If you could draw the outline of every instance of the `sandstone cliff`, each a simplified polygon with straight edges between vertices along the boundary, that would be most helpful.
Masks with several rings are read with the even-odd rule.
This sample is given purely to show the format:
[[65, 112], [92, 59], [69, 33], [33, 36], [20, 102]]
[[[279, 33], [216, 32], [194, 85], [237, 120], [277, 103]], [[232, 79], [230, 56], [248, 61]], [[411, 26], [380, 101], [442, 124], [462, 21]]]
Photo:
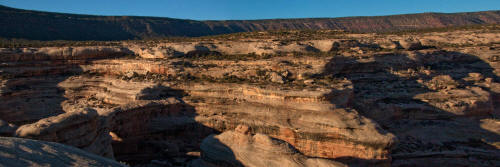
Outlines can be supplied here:
[[[370, 166], [444, 166], [463, 165], [494, 166], [499, 164], [499, 145], [500, 63], [500, 37], [497, 30], [481, 29], [466, 31], [438, 32], [409, 35], [351, 34], [311, 40], [283, 39], [274, 36], [226, 41], [218, 39], [199, 41], [169, 42], [122, 42], [118, 45], [108, 46], [53, 47], [31, 48], [0, 48], [0, 129], [1, 135], [57, 142], [77, 147], [89, 152], [135, 165], [153, 164], [178, 166], [221, 161], [232, 164], [237, 158], [245, 165], [261, 165], [247, 155], [260, 151], [279, 160], [260, 158], [268, 164], [286, 162], [292, 165], [322, 164]], [[249, 129], [243, 134], [232, 131], [239, 125]], [[227, 147], [209, 147], [217, 139]], [[232, 157], [221, 156], [209, 157], [220, 154], [225, 155], [231, 151], [238, 154]], [[268, 146], [280, 151], [262, 150]], [[242, 139], [243, 145], [232, 139]]]
[[344, 164], [324, 159], [314, 158], [309, 158], [299, 153], [290, 145], [284, 141], [278, 140], [262, 134], [249, 134], [249, 126], [238, 126], [235, 131], [228, 131], [216, 136], [212, 135], [206, 138], [201, 144], [202, 156], [201, 160], [193, 162], [192, 166], [238, 166], [261, 167], [283, 166], [296, 167], [305, 166], [328, 167], [338, 167], [345, 166]]

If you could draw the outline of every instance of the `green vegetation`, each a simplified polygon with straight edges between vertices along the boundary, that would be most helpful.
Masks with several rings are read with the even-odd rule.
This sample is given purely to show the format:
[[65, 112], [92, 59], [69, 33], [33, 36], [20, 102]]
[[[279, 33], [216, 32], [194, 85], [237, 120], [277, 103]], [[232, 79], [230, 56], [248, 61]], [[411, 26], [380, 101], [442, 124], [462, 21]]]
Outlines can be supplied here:
[[[248, 32], [244, 32], [228, 34], [196, 37], [152, 37], [139, 40], [107, 41], [95, 41], [91, 40], [83, 41], [59, 40], [46, 41], [9, 38], [0, 38], [0, 48], [12, 48], [35, 47], [53, 47], [76, 46], [118, 46], [124, 43], [130, 43], [148, 46], [154, 46], [159, 43], [170, 42], [192, 42], [215, 41], [241, 41], [261, 39], [272, 39], [280, 42], [283, 44], [300, 41], [308, 40], [331, 39], [349, 39], [348, 34], [355, 33], [346, 31], [332, 30], [281, 30], [279, 31], [270, 31]], [[475, 30], [484, 32], [495, 31], [500, 31], [500, 25], [496, 24], [490, 25], [477, 25], [450, 27], [418, 29], [406, 30], [378, 33], [381, 35], [400, 35], [426, 33], [437, 32], [445, 32], [465, 30]], [[208, 53], [192, 53], [192, 58], [203, 58], [217, 60], [237, 60], [242, 58], [240, 57], [253, 58], [257, 57], [256, 54], [240, 55], [221, 55], [215, 52]], [[274, 57], [273, 55], [269, 55], [264, 54], [258, 58]], [[322, 55], [324, 53], [318, 53], [318, 55]], [[293, 54], [297, 56], [302, 54]]]
[[416, 34], [426, 33], [439, 32], [448, 32], [452, 31], [469, 30], [475, 30], [490, 31], [500, 31], [500, 25], [496, 24], [490, 24], [488, 25], [477, 25], [457, 26], [442, 27], [436, 28], [414, 29], [395, 31], [379, 33], [384, 35], [386, 34], [397, 35]]
[[20, 39], [12, 39], [0, 38], [0, 48], [12, 48], [41, 47], [57, 47], [78, 46], [113, 46], [118, 45], [121, 43], [117, 41], [112, 42], [110, 41], [67, 41], [63, 40], [47, 41], [32, 40]]
[[186, 59], [197, 60], [225, 60], [242, 61], [260, 59], [266, 59], [271, 58], [271, 56], [266, 54], [264, 55], [258, 55], [254, 53], [248, 54], [223, 54], [216, 52], [189, 52], [184, 56], [182, 57]]
[[[16, 9], [0, 5], [0, 26], [0, 36], [9, 39], [15, 38], [48, 41], [55, 40], [86, 41], [90, 40], [105, 41], [134, 40], [156, 41], [217, 40], [259, 39], [271, 37], [284, 41], [288, 40], [293, 41], [307, 39], [314, 39], [329, 38], [333, 36], [342, 36], [348, 32], [365, 33], [385, 32], [400, 33], [415, 32], [446, 31], [463, 28], [459, 27], [434, 28], [444, 24], [452, 26], [467, 25], [482, 25], [498, 23], [500, 12], [492, 11], [453, 14], [431, 13], [371, 17], [318, 18], [302, 19], [238, 20], [216, 21], [202, 21], [155, 17], [119, 16], [103, 16], [70, 14]], [[38, 47], [47, 45], [34, 43], [28, 46]], [[403, 26], [412, 23], [420, 23], [409, 27]], [[16, 43], [3, 46], [16, 47]], [[60, 44], [56, 42], [52, 44], [67, 45], [66, 41]], [[421, 29], [425, 27], [435, 27], [428, 29]], [[474, 28], [479, 26], [466, 26]], [[198, 37], [196, 38], [184, 38], [186, 37]]]
[[212, 36], [198, 37], [199, 40], [222, 40], [226, 41], [248, 39], [267, 39], [271, 38], [275, 40], [280, 42], [285, 43], [293, 41], [297, 41], [317, 39], [333, 38], [336, 37], [336, 38], [341, 37], [346, 34], [349, 34], [349, 32], [338, 30], [281, 30], [277, 31], [268, 31], [248, 32], [244, 32], [228, 34], [218, 35]]

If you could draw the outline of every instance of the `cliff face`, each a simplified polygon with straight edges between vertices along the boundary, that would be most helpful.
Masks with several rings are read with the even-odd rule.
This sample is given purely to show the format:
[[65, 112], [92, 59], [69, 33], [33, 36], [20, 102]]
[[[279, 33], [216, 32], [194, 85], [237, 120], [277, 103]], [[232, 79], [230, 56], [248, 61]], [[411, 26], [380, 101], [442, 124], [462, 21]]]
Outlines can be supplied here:
[[0, 6], [0, 37], [9, 38], [19, 38], [37, 40], [119, 40], [153, 38], [177, 36], [186, 36], [190, 37], [233, 33], [240, 32], [279, 30], [318, 30], [323, 29], [353, 31], [358, 32], [385, 32], [405, 30], [413, 30], [427, 28], [436, 28], [452, 26], [459, 26], [489, 24], [500, 24], [500, 11], [449, 14], [431, 13], [389, 16], [367, 17], [329, 18], [307, 19], [284, 19], [262, 20], [240, 20], [218, 21], [199, 21], [152, 17], [112, 16], [96, 16], [54, 13], [23, 10]]
[[0, 121], [0, 135], [57, 142], [77, 147], [86, 151], [133, 164], [152, 163], [166, 165], [227, 165], [260, 166], [261, 161], [250, 155], [257, 153], [265, 164], [282, 163], [298, 166], [304, 165], [333, 166], [353, 165], [372, 166], [438, 166], [475, 165], [494, 166], [499, 163], [499, 142], [500, 68], [500, 36], [498, 30], [472, 30], [410, 35], [350, 34], [316, 40], [248, 39], [227, 41], [213, 40], [193, 42], [137, 43], [123, 42], [115, 46], [47, 47], [37, 48], [0, 48]]
[[262, 134], [257, 134], [253, 135], [249, 133], [250, 127], [241, 125], [236, 128], [236, 131], [228, 131], [218, 135], [211, 135], [202, 141], [201, 148], [204, 152], [203, 159], [192, 162], [192, 166], [218, 165], [237, 166], [288, 166], [292, 167], [311, 166], [338, 167], [347, 166], [345, 165], [334, 161], [317, 158], [309, 158], [301, 154], [295, 150], [287, 143]]

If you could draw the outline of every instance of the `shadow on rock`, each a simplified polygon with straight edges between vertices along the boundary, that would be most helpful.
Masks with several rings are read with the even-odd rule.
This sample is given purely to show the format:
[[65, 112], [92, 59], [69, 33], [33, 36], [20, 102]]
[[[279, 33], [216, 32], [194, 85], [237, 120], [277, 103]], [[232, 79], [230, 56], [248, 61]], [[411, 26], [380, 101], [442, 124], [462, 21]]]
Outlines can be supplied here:
[[110, 118], [112, 123], [111, 128], [111, 135], [113, 139], [113, 151], [117, 160], [126, 162], [133, 165], [145, 165], [149, 164], [164, 165], [183, 165], [191, 160], [199, 158], [200, 154], [200, 145], [204, 137], [218, 132], [197, 122], [195, 118], [197, 114], [194, 107], [182, 101], [181, 97], [190, 96], [182, 90], [174, 89], [160, 85], [157, 85], [152, 87], [143, 89], [140, 93], [137, 99], [139, 103], [118, 107]]
[[92, 166], [96, 167], [101, 166], [126, 166], [115, 161], [89, 153], [73, 147], [57, 143], [47, 142], [27, 139], [4, 137], [0, 137], [0, 151], [2, 152], [2, 156], [0, 156], [0, 164], [7, 166]]
[[[64, 95], [64, 90], [57, 85], [59, 83], [74, 75], [80, 74], [83, 72], [77, 63], [82, 63], [83, 60], [53, 60], [49, 58], [46, 60], [40, 60], [35, 55], [32, 59], [24, 60], [6, 60], [7, 63], [0, 65], [0, 75], [4, 75], [4, 84], [0, 83], [0, 112], [0, 118], [10, 123], [21, 125], [35, 122], [43, 118], [46, 118], [64, 113], [61, 103], [67, 99]], [[9, 66], [9, 63], [16, 64], [13, 68]]]
[[[392, 151], [392, 166], [459, 166], [466, 165], [493, 166], [499, 163], [500, 151], [494, 144], [500, 142], [500, 137], [497, 132], [492, 131], [494, 122], [496, 105], [492, 98], [498, 96], [495, 91], [491, 90], [500, 80], [494, 73], [494, 69], [486, 62], [476, 56], [457, 52], [441, 51], [419, 51], [414, 54], [383, 54], [370, 57], [347, 57], [339, 56], [332, 58], [325, 68], [323, 76], [349, 80], [353, 86], [354, 96], [349, 104], [364, 116], [376, 121], [381, 127], [397, 136], [399, 142]], [[362, 160], [351, 157], [346, 157], [337, 159], [344, 162], [369, 162], [369, 160]]]
[[264, 167], [269, 166], [287, 166], [296, 167], [300, 166], [329, 167], [342, 167], [346, 165], [330, 160], [318, 158], [312, 158], [304, 156], [291, 145], [285, 141], [273, 138], [260, 133], [254, 134], [250, 133], [250, 127], [243, 125], [239, 125], [234, 131], [232, 130], [226, 131], [218, 135], [211, 135], [203, 140], [201, 147], [203, 154], [201, 159], [192, 163], [192, 166], [260, 166]]

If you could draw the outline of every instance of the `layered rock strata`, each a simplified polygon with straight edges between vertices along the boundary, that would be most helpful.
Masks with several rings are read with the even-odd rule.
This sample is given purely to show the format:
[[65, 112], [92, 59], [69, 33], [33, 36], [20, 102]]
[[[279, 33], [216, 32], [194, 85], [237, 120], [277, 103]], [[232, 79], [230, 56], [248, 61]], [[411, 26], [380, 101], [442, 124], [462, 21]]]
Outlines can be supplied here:
[[[0, 135], [12, 136], [57, 142], [74, 146], [93, 153], [133, 164], [154, 163], [158, 164], [185, 165], [200, 157], [200, 152], [212, 149], [202, 142], [203, 138], [210, 136], [205, 143], [210, 143], [219, 138], [229, 144], [225, 151], [240, 152], [243, 157], [270, 143], [269, 147], [288, 152], [281, 159], [291, 164], [329, 163], [333, 160], [349, 165], [374, 166], [429, 165], [433, 166], [465, 164], [469, 165], [494, 166], [499, 163], [499, 109], [500, 101], [498, 32], [459, 32], [406, 36], [362, 34], [350, 34], [345, 38], [297, 42], [255, 41], [160, 43], [154, 46], [126, 43], [120, 46], [14, 49], [1, 49], [0, 61]], [[232, 132], [239, 124], [249, 127], [249, 135]], [[231, 142], [233, 138], [243, 138], [246, 144], [244, 149]], [[217, 156], [210, 158], [232, 163], [235, 157]], [[266, 155], [278, 158], [280, 154], [267, 150]], [[296, 149], [293, 153], [281, 146], [288, 145]], [[249, 159], [243, 159], [250, 165], [259, 165]], [[463, 41], [471, 41], [477, 45], [468, 45]]]
[[314, 158], [309, 158], [299, 153], [290, 145], [284, 141], [278, 140], [262, 134], [257, 134], [253, 135], [249, 133], [249, 127], [239, 125], [235, 131], [227, 131], [218, 135], [211, 135], [204, 139], [201, 145], [202, 155], [201, 159], [193, 162], [191, 166], [255, 166], [255, 167], [259, 166], [263, 167], [268, 166], [285, 166], [296, 167], [305, 166], [328, 167], [336, 167], [347, 166], [341, 163], [324, 159]]

